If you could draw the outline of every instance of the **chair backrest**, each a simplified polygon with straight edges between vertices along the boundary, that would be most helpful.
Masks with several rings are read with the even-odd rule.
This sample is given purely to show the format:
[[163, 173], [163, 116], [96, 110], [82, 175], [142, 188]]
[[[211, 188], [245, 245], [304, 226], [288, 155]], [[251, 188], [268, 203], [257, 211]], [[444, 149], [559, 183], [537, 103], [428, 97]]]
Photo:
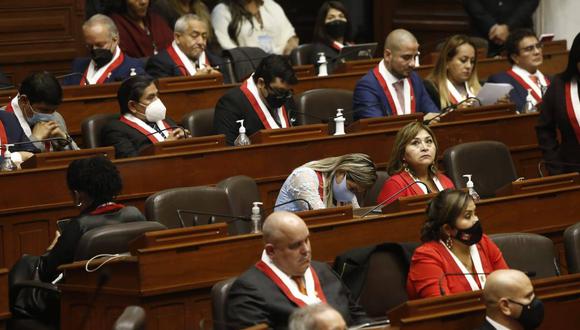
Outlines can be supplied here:
[[154, 221], [136, 221], [103, 226], [87, 231], [81, 238], [77, 247], [74, 260], [87, 260], [99, 254], [111, 254], [129, 252], [129, 242], [147, 232], [166, 229], [166, 227], [159, 223]]
[[108, 121], [113, 120], [120, 118], [120, 114], [96, 114], [91, 116], [90, 116], [84, 120], [81, 125], [81, 131], [85, 148], [95, 148], [103, 146], [101, 136], [101, 132], [103, 127]]
[[[261, 200], [259, 191], [256, 183], [254, 179], [247, 176], [239, 175], [241, 176], [233, 176], [219, 182], [216, 186], [223, 189], [226, 193], [232, 213], [235, 216], [249, 217], [251, 214], [251, 209], [253, 205], [253, 202], [260, 202]], [[243, 234], [251, 232], [251, 224], [246, 221], [238, 220], [230, 223], [229, 228], [229, 234]]]
[[559, 275], [559, 270], [556, 258], [556, 253], [553, 242], [548, 238], [541, 235], [529, 233], [504, 233], [489, 235], [493, 241], [500, 249], [507, 264], [511, 268], [531, 273], [531, 277], [538, 278], [550, 277]]
[[[149, 196], [145, 203], [145, 215], [147, 219], [158, 221], [169, 228], [181, 228], [183, 219], [183, 225], [187, 227], [212, 223], [211, 217], [197, 214], [195, 212], [230, 215], [231, 211], [226, 193], [223, 189], [217, 187], [203, 186], [198, 186], [194, 187], [185, 187], [169, 189], [161, 191]], [[215, 222], [223, 222], [229, 219], [216, 217]], [[181, 221], [177, 211], [178, 209], [185, 210], [181, 214]]]
[[377, 171], [377, 179], [373, 186], [366, 191], [363, 202], [361, 206], [371, 206], [377, 204], [377, 198], [380, 193], [385, 181], [390, 177], [386, 171]]
[[230, 289], [236, 278], [236, 277], [221, 281], [217, 283], [212, 287], [211, 292], [212, 307], [213, 327], [214, 330], [225, 330], [231, 328], [226, 325], [226, 309], [227, 297]]
[[215, 112], [213, 108], [205, 109], [195, 110], [187, 114], [182, 118], [181, 125], [190, 131], [192, 136], [196, 137], [212, 135], [216, 134], [213, 126], [214, 112]]
[[564, 242], [566, 257], [567, 264], [569, 273], [580, 273], [580, 222], [567, 228], [564, 232]]
[[509, 150], [505, 144], [495, 141], [480, 141], [461, 144], [448, 148], [444, 154], [443, 161], [446, 172], [457, 188], [466, 188], [466, 179], [461, 175], [468, 174], [473, 174], [472, 179], [475, 185], [475, 189], [482, 198], [494, 197], [497, 190], [502, 187], [517, 179], [517, 174]]
[[142, 307], [138, 306], [127, 306], [124, 311], [121, 315], [116, 321], [113, 327], [113, 330], [145, 330], [145, 325], [146, 315], [145, 311]]
[[313, 48], [313, 44], [309, 43], [305, 43], [307, 44], [302, 44], [297, 47], [291, 52], [290, 57], [291, 64], [296, 66], [298, 65], [302, 65], [315, 64], [311, 63]]
[[244, 80], [252, 74], [256, 69], [261, 60], [268, 55], [268, 54], [261, 49], [256, 47], [239, 47], [231, 49], [225, 50], [222, 52], [226, 62], [230, 62], [235, 80], [230, 83], [240, 82]]
[[344, 109], [344, 116], [346, 120], [345, 126], [353, 122], [352, 103], [353, 92], [348, 90], [324, 88], [325, 89], [315, 89], [306, 91], [295, 96], [295, 100], [298, 112], [296, 118], [299, 124], [319, 124], [325, 121], [331, 121], [336, 114], [338, 108]]

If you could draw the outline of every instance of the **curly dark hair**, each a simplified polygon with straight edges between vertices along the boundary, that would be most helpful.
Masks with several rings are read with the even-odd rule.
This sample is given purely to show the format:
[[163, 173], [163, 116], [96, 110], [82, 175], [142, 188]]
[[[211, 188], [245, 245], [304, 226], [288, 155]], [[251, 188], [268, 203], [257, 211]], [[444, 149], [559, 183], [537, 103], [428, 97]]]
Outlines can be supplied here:
[[421, 241], [424, 242], [434, 241], [445, 238], [442, 233], [442, 227], [446, 224], [452, 227], [455, 227], [456, 220], [466, 208], [471, 198], [467, 192], [460, 190], [446, 189], [440, 193], [430, 201], [426, 210], [427, 218], [421, 229]]
[[73, 160], [69, 165], [67, 172], [67, 185], [70, 191], [84, 192], [93, 199], [93, 204], [98, 205], [113, 201], [122, 189], [122, 180], [119, 172], [115, 165], [110, 160], [103, 156], [97, 156], [89, 158]]

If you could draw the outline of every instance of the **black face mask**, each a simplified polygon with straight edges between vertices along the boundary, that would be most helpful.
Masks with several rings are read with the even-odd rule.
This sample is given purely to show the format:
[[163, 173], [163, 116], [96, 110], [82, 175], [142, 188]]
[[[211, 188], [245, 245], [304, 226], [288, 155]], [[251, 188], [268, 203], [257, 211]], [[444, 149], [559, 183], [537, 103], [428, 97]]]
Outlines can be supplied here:
[[532, 330], [538, 328], [542, 322], [544, 317], [544, 306], [542, 301], [538, 298], [534, 298], [528, 305], [524, 305], [520, 303], [510, 300], [509, 301], [516, 304], [522, 306], [522, 310], [520, 315], [517, 320], [522, 326], [526, 330]]
[[477, 221], [473, 226], [467, 229], [462, 230], [457, 228], [457, 233], [455, 236], [456, 239], [465, 244], [469, 246], [477, 243], [481, 240], [483, 233], [482, 227], [480, 221]]
[[105, 65], [111, 61], [113, 57], [113, 53], [110, 50], [106, 49], [97, 48], [93, 48], [91, 51], [91, 57], [92, 59], [96, 64], [99, 68]]
[[325, 28], [327, 33], [331, 38], [336, 39], [340, 38], [345, 36], [347, 26], [347, 22], [346, 21], [338, 20], [334, 20], [327, 23], [325, 23]]
[[291, 96], [291, 92], [290, 91], [280, 94], [276, 94], [271, 90], [269, 90], [269, 94], [266, 98], [266, 100], [271, 109], [277, 109], [284, 105]]

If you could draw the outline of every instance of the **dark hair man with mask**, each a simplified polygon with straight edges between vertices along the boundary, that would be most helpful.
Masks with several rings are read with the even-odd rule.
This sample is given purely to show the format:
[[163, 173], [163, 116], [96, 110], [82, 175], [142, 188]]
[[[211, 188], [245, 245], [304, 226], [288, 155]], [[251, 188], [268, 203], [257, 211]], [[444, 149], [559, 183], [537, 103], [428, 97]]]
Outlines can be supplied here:
[[119, 34], [117, 28], [112, 20], [107, 16], [100, 14], [96, 14], [83, 24], [83, 33], [86, 45], [90, 53], [90, 58], [78, 58], [73, 61], [72, 68], [72, 74], [64, 80], [64, 85], [88, 85], [101, 84], [110, 82], [121, 81], [131, 76], [144, 73], [143, 64], [141, 60], [129, 57], [123, 53], [119, 47]]
[[240, 125], [237, 121], [244, 120], [244, 125], [248, 136], [262, 129], [273, 129], [286, 128], [292, 126], [292, 119], [295, 107], [292, 96], [291, 86], [298, 82], [290, 63], [280, 55], [269, 55], [262, 60], [252, 75], [238, 87], [229, 90], [224, 96], [220, 98], [215, 108], [214, 123], [214, 129], [219, 134], [225, 134], [227, 143], [232, 146], [238, 134]]
[[119, 120], [111, 120], [103, 127], [102, 132], [104, 145], [112, 145], [115, 149], [116, 158], [135, 157], [144, 149], [155, 143], [186, 138], [189, 132], [176, 126], [175, 122], [166, 116], [166, 108], [159, 97], [157, 87], [153, 78], [146, 75], [140, 75], [125, 80], [119, 88], [117, 95], [121, 116]]
[[544, 313], [543, 303], [535, 296], [532, 284], [528, 277], [522, 272], [514, 269], [496, 270], [489, 275], [483, 293], [483, 297], [486, 307], [486, 318], [485, 322], [478, 330], [529, 330], [538, 328], [543, 321]]
[[67, 133], [67, 126], [61, 114], [56, 111], [62, 100], [62, 89], [57, 79], [51, 74], [47, 72], [42, 72], [29, 75], [22, 81], [18, 90], [18, 94], [3, 110], [13, 113], [16, 117], [26, 137], [31, 141], [36, 141], [54, 138], [61, 138], [61, 140], [34, 143], [34, 147], [42, 151], [69, 150], [77, 150], [77, 146]]

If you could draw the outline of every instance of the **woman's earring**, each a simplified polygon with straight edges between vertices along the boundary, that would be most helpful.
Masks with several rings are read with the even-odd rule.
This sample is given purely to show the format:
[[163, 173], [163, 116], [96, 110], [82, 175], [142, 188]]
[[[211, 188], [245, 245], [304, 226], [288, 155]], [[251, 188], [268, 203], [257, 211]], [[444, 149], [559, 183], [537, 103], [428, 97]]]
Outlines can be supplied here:
[[451, 236], [448, 236], [446, 240], [444, 242], [445, 246], [450, 250], [452, 249], [453, 245], [453, 238], [452, 240]]
[[410, 170], [407, 163], [406, 163], [404, 160], [402, 165], [405, 172], [409, 173], [410, 171]]

